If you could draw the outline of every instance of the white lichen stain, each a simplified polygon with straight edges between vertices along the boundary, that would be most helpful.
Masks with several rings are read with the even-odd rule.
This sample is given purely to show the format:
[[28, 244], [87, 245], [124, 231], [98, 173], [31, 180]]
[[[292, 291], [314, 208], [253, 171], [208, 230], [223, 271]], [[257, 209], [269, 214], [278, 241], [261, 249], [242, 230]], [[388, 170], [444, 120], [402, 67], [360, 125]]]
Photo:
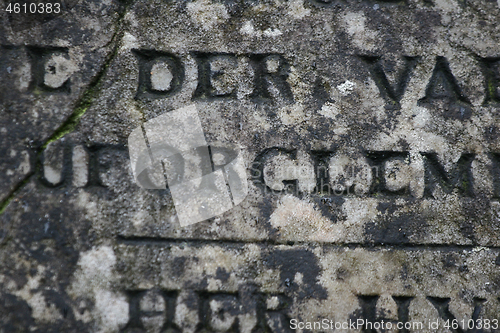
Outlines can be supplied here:
[[299, 285], [299, 286], [303, 284], [303, 274], [299, 272], [297, 272], [294, 277], [294, 282]]
[[31, 81], [31, 63], [28, 61], [14, 70], [18, 73], [17, 74], [18, 80], [14, 81], [18, 89], [23, 92], [27, 90]]
[[379, 201], [374, 198], [367, 198], [363, 199], [355, 198], [346, 198], [342, 206], [342, 211], [345, 218], [344, 224], [346, 227], [353, 226], [364, 226], [368, 222], [375, 221], [379, 212], [377, 208]]
[[444, 11], [445, 12], [457, 12], [461, 11], [461, 10], [460, 6], [457, 6], [457, 4], [456, 0], [435, 0], [433, 5], [434, 5], [436, 9], [440, 9]]
[[262, 31], [258, 29], [255, 29], [254, 25], [253, 25], [252, 21], [246, 21], [242, 26], [240, 29], [241, 34], [253, 37], [263, 37], [261, 36], [270, 37], [277, 37], [281, 35], [282, 35], [282, 33], [279, 29], [275, 28], [267, 28], [266, 30]]
[[373, 180], [373, 171], [366, 158], [362, 156], [355, 158], [349, 156], [341, 153], [340, 153], [331, 158], [329, 164], [330, 184], [332, 187], [333, 191], [337, 191], [338, 194], [349, 189], [354, 186], [354, 193], [357, 195], [367, 195]]
[[[211, 278], [207, 279], [207, 290], [216, 291], [222, 289], [234, 289], [236, 284], [235, 276], [232, 273], [225, 282], [215, 278], [219, 269], [224, 268], [228, 272], [237, 272], [241, 266], [245, 264], [231, 251], [227, 251], [217, 246], [209, 247], [207, 246], [203, 252], [203, 253], [197, 255], [199, 261], [204, 263], [203, 265], [199, 265], [196, 263], [191, 261], [186, 263], [184, 269], [184, 273], [187, 276], [197, 276], [204, 277], [211, 276]], [[190, 257], [194, 254], [188, 249], [173, 248], [171, 254], [174, 256]], [[197, 281], [193, 280], [193, 284]]]
[[318, 112], [318, 113], [327, 118], [335, 120], [332, 124], [330, 129], [333, 134], [337, 135], [348, 134], [348, 125], [346, 121], [342, 115], [342, 107], [339, 103], [333, 102], [326, 102]]
[[130, 24], [131, 27], [137, 28], [138, 26], [138, 22], [134, 12], [133, 11], [129, 11], [125, 14], [124, 19], [124, 21]]
[[125, 32], [123, 36], [121, 46], [119, 50], [121, 52], [128, 52], [132, 49], [140, 47], [137, 41], [137, 38], [131, 34], [127, 32]]
[[60, 169], [54, 168], [53, 167], [49, 165], [45, 165], [44, 168], [44, 176], [46, 180], [52, 184], [56, 184], [60, 182], [62, 177]]
[[329, 102], [326, 102], [322, 107], [319, 113], [324, 116], [331, 119], [335, 119], [337, 115], [338, 115], [340, 111], [338, 107], [333, 103]]
[[[9, 176], [13, 176], [17, 173], [24, 175], [28, 174], [31, 170], [31, 166], [29, 153], [26, 151], [21, 151], [21, 155], [22, 159], [19, 164], [17, 168], [13, 169], [7, 169], [6, 171], [6, 175]], [[14, 150], [11, 150], [11, 157], [15, 157], [18, 153]]]
[[280, 235], [280, 239], [287, 240], [333, 241], [340, 239], [342, 235], [341, 229], [337, 225], [333, 225], [331, 221], [322, 215], [314, 206], [314, 204], [306, 200], [302, 200], [292, 195], [285, 195], [279, 201], [277, 207], [271, 215], [270, 222], [273, 227], [279, 230]]
[[116, 332], [124, 326], [129, 320], [128, 312], [129, 314], [128, 303], [126, 297], [123, 293], [114, 291], [112, 287], [119, 277], [114, 271], [114, 267], [116, 263], [116, 257], [112, 248], [108, 246], [93, 247], [91, 250], [81, 254], [80, 258], [77, 264], [78, 267], [73, 276], [72, 281], [68, 289], [68, 294], [75, 299], [79, 297], [84, 297], [89, 298], [94, 301], [95, 307], [91, 309], [87, 309], [81, 314], [76, 308], [74, 311], [76, 319], [86, 323], [93, 320], [96, 332], [105, 333]]
[[33, 292], [34, 290], [38, 290], [46, 268], [38, 264], [36, 276], [28, 276], [27, 282], [21, 289], [11, 292], [15, 295], [26, 301], [32, 310], [32, 315], [35, 320], [42, 322], [54, 322], [64, 318], [55, 304], [48, 304], [41, 291]]
[[398, 320], [398, 306], [391, 295], [386, 293], [380, 296], [376, 304], [376, 312], [378, 317], [382, 317], [387, 319], [390, 320], [394, 320], [394, 321]]
[[303, 0], [293, 0], [289, 2], [288, 16], [289, 15], [296, 19], [302, 19], [307, 16], [309, 16], [311, 12], [310, 9], [305, 9]]
[[88, 218], [92, 220], [96, 219], [99, 213], [99, 212], [96, 201], [93, 200], [91, 195], [87, 192], [82, 190], [81, 189], [76, 197], [75, 202], [76, 206], [82, 209], [86, 212], [85, 217], [86, 218]]
[[299, 103], [294, 104], [290, 105], [280, 108], [278, 114], [282, 123], [285, 125], [294, 125], [306, 121], [306, 114], [304, 110], [305, 109], [303, 105]]
[[252, 22], [250, 21], [246, 21], [242, 26], [240, 29], [240, 33], [251, 36], [259, 36], [259, 32], [255, 30], [255, 29]]
[[197, 1], [187, 3], [187, 10], [191, 17], [192, 21], [198, 25], [204, 30], [209, 31], [215, 26], [222, 23], [230, 18], [225, 6], [219, 3], [213, 3], [209, 0], [195, 0]]
[[[279, 306], [279, 300], [277, 296], [271, 296], [266, 299], [266, 305], [267, 309], [274, 310], [278, 308]], [[302, 274], [298, 272], [297, 272], [297, 274]], [[294, 279], [297, 280], [297, 278]]]
[[283, 34], [282, 33], [279, 29], [274, 28], [276, 29], [267, 28], [269, 29], [264, 30], [263, 34], [268, 37], [277, 37]]
[[44, 84], [52, 88], [58, 88], [62, 86], [72, 75], [74, 73], [79, 70], [78, 66], [72, 59], [68, 59], [63, 56], [59, 55], [54, 55], [46, 62], [45, 67]]
[[173, 75], [170, 66], [166, 63], [156, 63], [152, 66], [151, 73], [151, 84], [153, 89], [159, 91], [167, 91], [170, 89], [173, 77]]
[[379, 41], [376, 31], [370, 30], [365, 26], [366, 18], [363, 13], [349, 12], [343, 18], [344, 23], [346, 27], [347, 33], [351, 36], [353, 44], [358, 48], [364, 50], [372, 50], [377, 48]]
[[265, 183], [273, 190], [281, 191], [285, 189], [283, 182], [285, 180], [298, 179], [298, 187], [300, 191], [310, 193], [316, 185], [316, 181], [314, 173], [314, 167], [312, 162], [303, 151], [297, 151], [297, 160], [292, 160], [288, 155], [278, 155], [269, 160], [263, 170]]
[[207, 290], [216, 290], [214, 291], [220, 290], [220, 289], [222, 285], [222, 281], [218, 279], [210, 278], [207, 281]]
[[266, 131], [270, 129], [272, 126], [270, 122], [268, 120], [264, 115], [257, 112], [254, 112], [252, 115], [255, 127], [259, 128]]
[[186, 305], [186, 299], [190, 298], [190, 292], [186, 291], [187, 290], [183, 290], [179, 293], [177, 305], [175, 309], [175, 314], [174, 321], [178, 326], [182, 327], [182, 332], [187, 333], [195, 333], [198, 326], [198, 313], [197, 309], [194, 309]]
[[352, 93], [357, 83], [347, 80], [345, 82], [341, 84], [336, 87], [342, 96], [347, 96]]

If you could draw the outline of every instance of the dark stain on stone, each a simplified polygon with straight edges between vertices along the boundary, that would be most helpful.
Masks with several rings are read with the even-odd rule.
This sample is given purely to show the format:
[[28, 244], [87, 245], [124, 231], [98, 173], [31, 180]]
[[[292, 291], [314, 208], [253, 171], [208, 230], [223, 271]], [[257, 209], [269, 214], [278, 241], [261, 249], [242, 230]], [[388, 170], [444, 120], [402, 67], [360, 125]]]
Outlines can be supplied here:
[[410, 146], [408, 142], [405, 140], [401, 138], [398, 141], [399, 148], [400, 146], [403, 151], [408, 151], [410, 150]]
[[31, 316], [32, 311], [28, 304], [24, 301], [13, 295], [9, 294], [4, 294], [0, 296], [0, 309], [2, 330], [5, 332], [22, 332], [26, 331], [26, 328], [31, 327], [35, 324]]
[[395, 213], [399, 208], [399, 207], [395, 205], [391, 202], [379, 202], [377, 205], [377, 210], [383, 214], [391, 215]]
[[497, 276], [491, 280], [491, 290], [496, 292], [496, 291], [500, 290], [500, 276]]
[[[272, 268], [280, 270], [280, 276], [281, 284], [287, 287], [287, 289], [298, 296], [298, 298], [303, 299], [312, 297], [320, 299], [327, 299], [327, 293], [326, 289], [318, 283], [318, 278], [321, 271], [319, 266], [317, 257], [310, 251], [306, 249], [292, 249], [290, 250], [272, 250], [264, 256], [265, 263]], [[297, 273], [302, 273], [302, 284], [299, 285], [295, 279]]]
[[474, 228], [474, 224], [468, 221], [464, 221], [460, 227], [460, 232], [464, 237], [473, 241], [473, 243], [476, 243]]
[[225, 269], [225, 268], [218, 267], [216, 271], [216, 275], [215, 277], [223, 282], [225, 282], [229, 279], [230, 275]]
[[206, 290], [208, 286], [208, 276], [206, 276], [200, 281], [186, 281], [183, 285], [183, 289], [200, 290]]
[[55, 306], [63, 316], [64, 319], [68, 319], [73, 322], [75, 319], [73, 312], [71, 308], [71, 301], [67, 295], [60, 294], [59, 292], [52, 290], [48, 290], [43, 292], [44, 297], [48, 305], [55, 305]]
[[366, 224], [365, 231], [365, 241], [369, 243], [378, 244], [406, 244], [410, 243], [410, 238], [412, 237], [417, 239], [424, 235], [428, 224], [422, 219], [409, 214], [403, 214], [392, 218], [390, 217], [378, 223], [371, 222]]
[[500, 266], [500, 254], [499, 254], [496, 259], [495, 262], [496, 265]]
[[339, 269], [338, 267], [336, 274], [337, 280], [344, 281], [348, 278], [349, 278], [350, 274], [348, 270], [344, 267], [340, 267]]
[[495, 142], [500, 136], [500, 131], [498, 127], [496, 126], [489, 126], [485, 128], [485, 130], [483, 136], [488, 142]]
[[337, 223], [340, 215], [342, 214], [342, 206], [345, 201], [345, 199], [339, 196], [334, 196], [332, 197], [311, 198], [315, 204], [315, 208], [317, 208], [325, 218], [329, 219], [333, 223]]
[[403, 263], [401, 270], [400, 278], [404, 281], [407, 281], [409, 276], [409, 274], [408, 265], [405, 263]]
[[412, 34], [419, 42], [426, 43], [435, 43], [436, 41], [434, 27], [441, 25], [441, 15], [436, 12], [431, 12], [424, 10], [416, 10], [415, 13], [415, 23], [418, 24], [419, 28], [414, 30]]
[[172, 262], [171, 269], [172, 274], [176, 277], [179, 277], [184, 273], [185, 269], [186, 262], [188, 258], [181, 256], [180, 257], [176, 257]]
[[455, 254], [451, 253], [449, 254], [448, 254], [442, 259], [444, 268], [456, 267], [457, 265], [457, 258]]
[[279, 231], [272, 226], [270, 222], [270, 217], [275, 208], [273, 204], [273, 200], [265, 200], [260, 203], [259, 208], [259, 214], [258, 227], [264, 229], [268, 234], [270, 239], [274, 241], [279, 237]]
[[198, 310], [199, 306], [199, 301], [198, 297], [195, 292], [189, 292], [187, 296], [184, 300], [183, 303], [184, 304], [191, 310]]

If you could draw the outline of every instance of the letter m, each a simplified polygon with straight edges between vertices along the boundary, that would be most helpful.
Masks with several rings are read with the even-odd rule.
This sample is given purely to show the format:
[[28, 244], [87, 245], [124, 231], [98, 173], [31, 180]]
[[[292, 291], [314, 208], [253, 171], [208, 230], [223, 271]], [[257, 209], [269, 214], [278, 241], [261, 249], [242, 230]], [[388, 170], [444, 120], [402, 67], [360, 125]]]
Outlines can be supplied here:
[[434, 153], [421, 153], [424, 159], [425, 177], [425, 182], [424, 197], [435, 197], [435, 191], [439, 186], [444, 193], [448, 194], [457, 189], [460, 194], [466, 196], [473, 196], [473, 180], [471, 168], [472, 160], [473, 162], [475, 154], [463, 154], [458, 161], [449, 172], [446, 171], [444, 166], [440, 163], [436, 154]]

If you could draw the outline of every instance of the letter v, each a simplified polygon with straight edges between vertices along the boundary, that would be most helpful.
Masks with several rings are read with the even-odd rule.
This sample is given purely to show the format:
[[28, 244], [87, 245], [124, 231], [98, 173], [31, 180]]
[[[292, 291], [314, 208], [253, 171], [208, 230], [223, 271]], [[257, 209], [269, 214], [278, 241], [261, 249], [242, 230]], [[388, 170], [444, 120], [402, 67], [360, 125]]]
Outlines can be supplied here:
[[404, 67], [402, 71], [400, 72], [396, 83], [395, 81], [393, 86], [389, 81], [382, 65], [380, 56], [360, 56], [368, 65], [371, 74], [379, 90], [381, 95], [386, 100], [386, 109], [395, 109], [400, 108], [399, 102], [404, 94], [412, 73], [417, 63], [418, 57], [403, 56]]

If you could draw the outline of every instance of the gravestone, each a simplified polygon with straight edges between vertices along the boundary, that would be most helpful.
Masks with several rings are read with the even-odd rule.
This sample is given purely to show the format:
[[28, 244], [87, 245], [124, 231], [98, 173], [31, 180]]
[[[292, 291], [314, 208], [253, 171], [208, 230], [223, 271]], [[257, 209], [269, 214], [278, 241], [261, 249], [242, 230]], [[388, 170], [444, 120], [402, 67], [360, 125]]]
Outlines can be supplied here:
[[[37, 13], [29, 1], [2, 1], [0, 44], [0, 332], [348, 332], [500, 332], [500, 1], [490, 0], [130, 0], [35, 2]], [[186, 131], [196, 131], [199, 140], [191, 143]], [[190, 184], [189, 188], [171, 178], [172, 173]], [[169, 148], [153, 146], [169, 139]]]

